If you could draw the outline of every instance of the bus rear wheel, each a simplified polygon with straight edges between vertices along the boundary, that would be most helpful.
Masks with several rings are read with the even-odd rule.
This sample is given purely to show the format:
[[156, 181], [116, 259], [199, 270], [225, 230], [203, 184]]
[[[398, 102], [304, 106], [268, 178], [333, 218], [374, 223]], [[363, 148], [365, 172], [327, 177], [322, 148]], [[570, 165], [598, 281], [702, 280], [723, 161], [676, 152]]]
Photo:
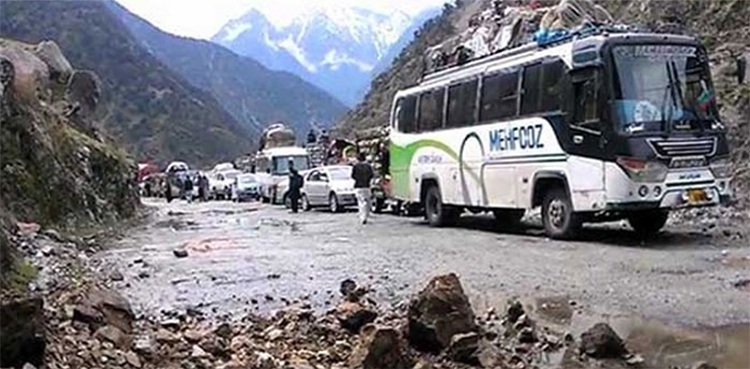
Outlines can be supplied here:
[[652, 237], [659, 233], [666, 223], [669, 213], [670, 212], [658, 209], [653, 210], [639, 211], [628, 216], [628, 221], [632, 228], [642, 237]]
[[572, 203], [566, 191], [561, 188], [552, 188], [545, 196], [542, 206], [542, 218], [546, 235], [553, 239], [569, 239], [576, 235], [582, 224], [580, 218], [573, 210]]
[[424, 206], [425, 210], [425, 217], [429, 224], [434, 227], [444, 227], [452, 224], [457, 220], [461, 213], [456, 209], [442, 203], [442, 199], [439, 188], [433, 185], [427, 191], [425, 198], [425, 202]]

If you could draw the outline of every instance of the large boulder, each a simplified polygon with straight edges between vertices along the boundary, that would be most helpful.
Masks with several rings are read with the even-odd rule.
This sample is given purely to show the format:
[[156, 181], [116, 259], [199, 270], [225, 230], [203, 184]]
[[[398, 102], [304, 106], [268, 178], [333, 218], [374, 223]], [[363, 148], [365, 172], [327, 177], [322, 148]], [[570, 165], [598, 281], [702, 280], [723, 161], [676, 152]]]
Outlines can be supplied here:
[[46, 100], [50, 95], [50, 88], [49, 84], [50, 72], [47, 64], [31, 52], [27, 51], [21, 44], [15, 42], [4, 40], [0, 40], [0, 58], [5, 58], [12, 64], [13, 68], [12, 89], [14, 98], [36, 105], [39, 100]]
[[394, 369], [410, 368], [411, 364], [406, 356], [400, 335], [396, 329], [390, 327], [380, 326], [373, 324], [369, 324], [362, 329], [360, 340], [358, 345], [354, 350], [349, 360], [349, 367], [357, 369], [381, 369], [385, 368]]
[[359, 302], [355, 302], [344, 300], [336, 308], [336, 317], [343, 328], [348, 330], [353, 333], [358, 333], [363, 326], [374, 321], [377, 317], [377, 313], [375, 311]]
[[107, 289], [93, 288], [86, 296], [81, 303], [74, 307], [74, 319], [80, 321], [87, 323], [93, 328], [96, 329], [106, 325], [110, 325], [115, 327], [126, 333], [132, 332], [132, 323], [135, 317], [129, 302], [116, 291]]
[[601, 359], [606, 358], [618, 358], [627, 353], [627, 351], [622, 340], [608, 324], [604, 323], [597, 323], [587, 331], [581, 334], [581, 344], [580, 348], [582, 353], [592, 357]]
[[69, 79], [65, 94], [68, 101], [77, 107], [79, 116], [87, 118], [92, 117], [96, 110], [97, 105], [101, 96], [101, 82], [94, 72], [88, 71], [75, 71]]
[[26, 363], [30, 363], [37, 366], [42, 365], [46, 344], [44, 332], [44, 320], [43, 301], [41, 297], [28, 297], [7, 302], [0, 303], [0, 367], [20, 367]]
[[73, 68], [69, 62], [65, 57], [57, 44], [53, 41], [43, 41], [36, 46], [35, 51], [36, 56], [38, 57], [48, 65], [50, 74], [50, 78], [59, 82], [64, 83], [66, 82], [73, 72]]
[[439, 352], [450, 345], [452, 337], [457, 334], [473, 332], [477, 330], [474, 313], [457, 276], [453, 274], [434, 277], [425, 288], [410, 303], [408, 315], [408, 339], [412, 346], [421, 351], [432, 352]]

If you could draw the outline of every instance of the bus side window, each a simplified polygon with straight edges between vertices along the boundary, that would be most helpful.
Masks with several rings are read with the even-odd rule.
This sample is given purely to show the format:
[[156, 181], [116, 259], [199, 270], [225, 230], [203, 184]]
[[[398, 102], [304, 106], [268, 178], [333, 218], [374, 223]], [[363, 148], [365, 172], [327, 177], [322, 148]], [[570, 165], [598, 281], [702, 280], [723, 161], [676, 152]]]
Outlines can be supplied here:
[[562, 105], [561, 101], [565, 93], [566, 86], [570, 83], [568, 76], [565, 72], [565, 64], [560, 60], [557, 61], [543, 64], [543, 75], [541, 93], [541, 110], [544, 112], [553, 112], [562, 110]]
[[505, 118], [515, 117], [517, 115], [518, 85], [519, 71], [504, 71], [484, 77], [483, 84], [481, 91], [481, 99], [480, 122], [484, 123]]
[[396, 115], [397, 113], [397, 127], [399, 132], [408, 133], [416, 132], [416, 110], [417, 96], [409, 96], [401, 99], [397, 102]]
[[444, 94], [444, 88], [423, 92], [420, 96], [418, 123], [418, 128], [419, 132], [428, 132], [443, 128], [443, 116]]
[[577, 73], [573, 76], [573, 114], [571, 124], [577, 126], [591, 130], [601, 131], [598, 105], [600, 104], [597, 100], [599, 92], [600, 78], [597, 70], [585, 70]]
[[478, 81], [477, 79], [450, 86], [448, 93], [448, 109], [446, 127], [454, 128], [470, 126], [474, 124], [476, 108], [476, 100]]
[[540, 112], [542, 71], [542, 64], [536, 64], [525, 67], [524, 72], [522, 86], [521, 115], [530, 115]]

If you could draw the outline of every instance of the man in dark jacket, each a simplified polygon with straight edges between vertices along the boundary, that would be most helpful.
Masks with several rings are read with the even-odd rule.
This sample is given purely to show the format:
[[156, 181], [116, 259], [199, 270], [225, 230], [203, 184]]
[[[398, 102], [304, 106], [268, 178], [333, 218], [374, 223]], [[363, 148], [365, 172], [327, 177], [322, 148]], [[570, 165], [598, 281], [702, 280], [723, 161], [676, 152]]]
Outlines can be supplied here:
[[358, 208], [359, 218], [362, 224], [366, 224], [368, 220], [370, 211], [371, 183], [374, 176], [374, 172], [372, 166], [366, 162], [366, 157], [363, 151], [358, 154], [358, 161], [354, 166], [352, 172], [352, 177], [355, 181], [354, 187], [358, 203]]
[[301, 190], [304, 184], [304, 179], [293, 166], [293, 162], [290, 162], [289, 177], [289, 192], [288, 196], [291, 203], [291, 209], [293, 213], [298, 213], [299, 202], [301, 195]]

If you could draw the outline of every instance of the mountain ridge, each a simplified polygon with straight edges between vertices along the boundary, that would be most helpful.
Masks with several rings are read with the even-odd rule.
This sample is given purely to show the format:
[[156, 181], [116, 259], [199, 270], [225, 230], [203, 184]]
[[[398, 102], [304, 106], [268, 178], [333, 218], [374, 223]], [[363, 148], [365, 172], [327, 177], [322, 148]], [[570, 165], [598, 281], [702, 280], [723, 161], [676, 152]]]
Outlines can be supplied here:
[[333, 9], [322, 7], [312, 7], [284, 22], [273, 22], [261, 10], [253, 9], [226, 24], [211, 40], [232, 50], [241, 55], [253, 57], [270, 69], [289, 71], [327, 91], [350, 107], [359, 101], [369, 84], [373, 71], [385, 56], [394, 54], [391, 48], [412, 25], [412, 17], [403, 12], [381, 13], [357, 7], [340, 7]]
[[288, 72], [270, 70], [254, 59], [238, 55], [230, 50], [208, 41], [176, 36], [163, 31], [114, 2], [106, 2], [109, 8], [149, 52], [166, 65], [183, 76], [194, 86], [212, 94], [222, 106], [227, 111], [241, 124], [246, 131], [254, 136], [259, 136], [264, 128], [269, 124], [277, 121], [282, 121], [290, 125], [301, 138], [312, 126], [327, 127], [345, 113], [347, 109], [342, 103], [321, 89]]
[[95, 71], [102, 81], [104, 92], [97, 116], [98, 121], [139, 160], [153, 160], [164, 163], [178, 158], [197, 164], [209, 164], [214, 161], [232, 159], [250, 149], [252, 144], [245, 130], [240, 127], [235, 119], [225, 111], [211, 95], [193, 86], [142, 48], [122, 23], [99, 1], [68, 1], [62, 2], [24, 1], [20, 2], [3, 2], [3, 22], [0, 35], [34, 44], [47, 39], [56, 41], [70, 61], [81, 68]]

